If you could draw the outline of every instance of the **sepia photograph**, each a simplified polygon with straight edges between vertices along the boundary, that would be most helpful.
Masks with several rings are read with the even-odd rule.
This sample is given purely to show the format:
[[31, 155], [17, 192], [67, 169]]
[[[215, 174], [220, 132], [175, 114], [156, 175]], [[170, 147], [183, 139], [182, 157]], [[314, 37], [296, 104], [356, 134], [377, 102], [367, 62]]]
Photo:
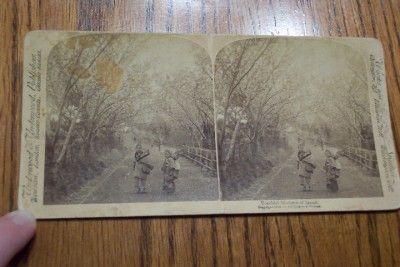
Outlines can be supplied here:
[[123, 203], [180, 201], [219, 200], [215, 141], [211, 59], [204, 48], [188, 39], [165, 35], [129, 34], [84, 34], [67, 38], [53, 47], [48, 56], [46, 87], [46, 130], [44, 204]]
[[379, 210], [398, 207], [398, 172], [387, 101], [382, 45], [377, 40], [366, 38], [305, 38], [253, 36], [144, 34], [84, 32], [36, 31], [25, 37], [23, 105], [19, 194], [19, 207], [30, 210], [39, 218], [151, 216], [361, 210]]
[[358, 51], [344, 44], [327, 39], [257, 38], [250, 38], [232, 42], [223, 47], [216, 56], [215, 69], [216, 122], [218, 139], [219, 167], [223, 200], [306, 199], [377, 197], [383, 196], [376, 155], [372, 125], [368, 90], [367, 63]]

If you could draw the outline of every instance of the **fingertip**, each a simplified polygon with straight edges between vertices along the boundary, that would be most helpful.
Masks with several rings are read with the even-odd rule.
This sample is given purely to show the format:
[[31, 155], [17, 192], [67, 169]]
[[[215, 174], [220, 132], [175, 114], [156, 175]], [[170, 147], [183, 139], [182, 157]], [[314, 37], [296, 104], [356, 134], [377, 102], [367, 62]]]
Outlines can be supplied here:
[[36, 220], [34, 216], [30, 213], [26, 211], [21, 210], [17, 210], [6, 215], [0, 218], [0, 266], [5, 266], [18, 251], [19, 251], [31, 240], [35, 233], [36, 229]]
[[36, 219], [33, 214], [28, 211], [24, 210], [16, 210], [6, 215], [15, 225], [23, 227], [29, 227], [35, 229], [36, 229]]

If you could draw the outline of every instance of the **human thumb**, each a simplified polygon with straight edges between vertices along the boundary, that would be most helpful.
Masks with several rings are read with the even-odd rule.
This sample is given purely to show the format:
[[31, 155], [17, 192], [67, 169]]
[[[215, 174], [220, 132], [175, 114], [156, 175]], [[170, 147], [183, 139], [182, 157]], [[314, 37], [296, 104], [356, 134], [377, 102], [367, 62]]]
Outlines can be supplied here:
[[15, 255], [28, 243], [35, 233], [36, 227], [36, 220], [32, 214], [26, 211], [19, 210], [10, 213], [0, 218], [0, 267], [6, 266]]

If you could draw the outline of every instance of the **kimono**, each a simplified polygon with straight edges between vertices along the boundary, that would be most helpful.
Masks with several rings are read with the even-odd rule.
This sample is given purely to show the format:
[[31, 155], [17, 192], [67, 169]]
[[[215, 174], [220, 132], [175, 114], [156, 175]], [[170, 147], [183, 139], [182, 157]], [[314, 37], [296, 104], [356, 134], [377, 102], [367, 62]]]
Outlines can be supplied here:
[[334, 157], [330, 156], [332, 157], [327, 157], [324, 168], [326, 172], [328, 181], [330, 179], [335, 179], [339, 177], [340, 175], [341, 166], [339, 161]]
[[174, 179], [173, 178], [171, 175], [172, 170], [174, 167], [174, 159], [170, 156], [165, 158], [163, 165], [161, 169], [164, 175], [164, 183], [169, 182]]
[[135, 186], [138, 193], [144, 193], [146, 188], [146, 181], [148, 176], [151, 172], [154, 167], [151, 165], [148, 157], [149, 153], [148, 152], [140, 151], [142, 152], [137, 151], [135, 154], [134, 168], [135, 174], [134, 172], [134, 177], [136, 180], [136, 184]]
[[316, 167], [312, 162], [311, 155], [312, 157], [311, 151], [300, 150], [298, 153], [298, 174], [300, 178], [300, 183], [303, 188], [304, 191], [311, 191], [311, 177]]

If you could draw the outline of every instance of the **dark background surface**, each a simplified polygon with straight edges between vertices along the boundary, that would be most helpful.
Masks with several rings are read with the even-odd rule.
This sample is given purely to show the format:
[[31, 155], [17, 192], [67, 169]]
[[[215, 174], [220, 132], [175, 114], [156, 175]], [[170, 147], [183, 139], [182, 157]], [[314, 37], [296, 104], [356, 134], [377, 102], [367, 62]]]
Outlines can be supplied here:
[[[288, 266], [400, 266], [400, 211], [376, 212], [274, 215], [258, 215], [156, 218], [71, 220], [40, 221], [36, 238], [24, 252], [14, 262], [22, 266], [135, 266], [142, 265], [213, 266], [251, 265]], [[156, 0], [138, 1], [99, 1], [3, 0], [0, 4], [0, 167], [0, 215], [16, 208], [20, 139], [23, 38], [27, 31], [39, 29], [64, 30], [91, 30], [133, 32], [214, 33], [310, 36], [351, 36], [376, 37], [382, 41], [385, 52], [387, 78], [393, 127], [398, 151], [400, 146], [400, 2], [396, 0], [345, 0], [319, 1], [304, 0], [258, 1], [254, 0], [236, 1]]]

